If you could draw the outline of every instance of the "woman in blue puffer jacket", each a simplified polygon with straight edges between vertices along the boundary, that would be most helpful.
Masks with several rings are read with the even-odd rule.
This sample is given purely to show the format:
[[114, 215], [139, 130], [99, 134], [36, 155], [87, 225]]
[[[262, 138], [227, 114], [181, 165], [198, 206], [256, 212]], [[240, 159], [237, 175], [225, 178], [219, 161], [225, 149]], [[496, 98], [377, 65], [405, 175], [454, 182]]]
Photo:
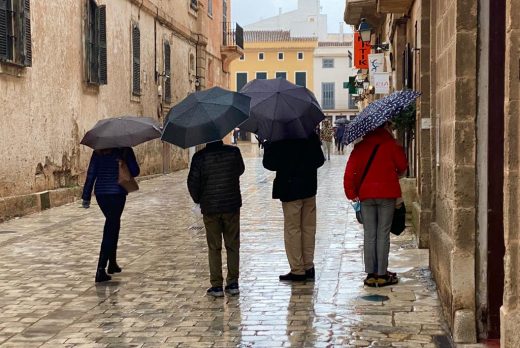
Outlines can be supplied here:
[[137, 163], [134, 152], [131, 148], [115, 148], [111, 149], [95, 150], [92, 155], [88, 169], [82, 196], [84, 209], [89, 207], [93, 188], [98, 204], [106, 219], [104, 226], [103, 235], [95, 280], [97, 282], [109, 281], [111, 278], [105, 270], [108, 262], [108, 273], [120, 273], [121, 269], [116, 262], [117, 246], [119, 236], [121, 215], [124, 209], [127, 193], [125, 189], [118, 184], [119, 172], [119, 161], [123, 160], [127, 165], [131, 175], [135, 177], [139, 175], [140, 169]]

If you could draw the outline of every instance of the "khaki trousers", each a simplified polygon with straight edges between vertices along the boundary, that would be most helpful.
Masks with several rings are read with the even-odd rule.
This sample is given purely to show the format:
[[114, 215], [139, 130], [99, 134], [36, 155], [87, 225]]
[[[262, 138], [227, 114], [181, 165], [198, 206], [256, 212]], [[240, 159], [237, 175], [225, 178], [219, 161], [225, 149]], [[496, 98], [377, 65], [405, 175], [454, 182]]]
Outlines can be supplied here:
[[240, 237], [240, 210], [234, 213], [216, 214], [203, 215], [203, 220], [205, 224], [208, 248], [208, 254], [210, 273], [210, 282], [212, 287], [219, 287], [223, 286], [222, 266], [222, 237], [224, 240], [227, 256], [227, 271], [226, 284], [238, 283], [239, 273], [239, 259]]
[[304, 275], [305, 271], [311, 269], [314, 265], [315, 236], [316, 232], [316, 197], [314, 196], [309, 198], [287, 202], [282, 202], [282, 206], [284, 215], [284, 239], [286, 252], [291, 271], [291, 273], [298, 275]]

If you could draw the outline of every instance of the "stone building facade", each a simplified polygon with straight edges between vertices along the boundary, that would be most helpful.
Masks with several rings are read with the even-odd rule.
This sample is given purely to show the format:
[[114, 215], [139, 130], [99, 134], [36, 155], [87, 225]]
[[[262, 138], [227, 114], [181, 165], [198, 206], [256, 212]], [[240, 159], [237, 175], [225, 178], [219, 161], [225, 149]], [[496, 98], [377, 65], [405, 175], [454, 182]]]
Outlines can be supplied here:
[[502, 347], [516, 347], [520, 345], [519, 330], [518, 288], [520, 284], [518, 253], [518, 187], [519, 91], [519, 67], [518, 63], [520, 38], [520, 1], [460, 0], [372, 0], [360, 1], [346, 0], [345, 21], [357, 28], [362, 17], [373, 26], [373, 43], [388, 42], [394, 89], [411, 88], [422, 91], [422, 97], [418, 100], [414, 147], [414, 167], [409, 195], [413, 212], [413, 222], [419, 245], [430, 249], [430, 267], [435, 278], [446, 318], [451, 328], [454, 342], [471, 343], [480, 340], [500, 338]]
[[[2, 121], [0, 134], [0, 220], [68, 202], [78, 197], [92, 149], [79, 144], [84, 133], [100, 119], [121, 115], [149, 116], [163, 124], [168, 109], [193, 90], [215, 85], [228, 87], [228, 74], [226, 69], [230, 61], [240, 56], [240, 49], [233, 43], [224, 43], [223, 22], [230, 18], [231, 0], [179, 0], [174, 2], [161, 0], [95, 0], [33, 1], [12, 0], [8, 2], [14, 13], [0, 11], [0, 21], [4, 21], [8, 30], [12, 30], [26, 41], [23, 47], [10, 41], [10, 33], [0, 32], [0, 113]], [[136, 154], [144, 176], [186, 168], [189, 158], [188, 152], [156, 140], [136, 147]], [[23, 22], [17, 18], [26, 5]]]

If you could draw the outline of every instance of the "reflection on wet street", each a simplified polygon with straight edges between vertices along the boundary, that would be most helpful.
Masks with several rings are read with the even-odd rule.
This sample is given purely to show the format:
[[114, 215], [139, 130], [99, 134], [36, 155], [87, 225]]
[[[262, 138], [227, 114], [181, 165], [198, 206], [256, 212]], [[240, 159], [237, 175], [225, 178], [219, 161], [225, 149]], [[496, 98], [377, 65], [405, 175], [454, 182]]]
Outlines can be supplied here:
[[318, 223], [316, 254], [316, 281], [294, 284], [278, 282], [278, 275], [289, 271], [284, 249], [281, 203], [271, 199], [273, 173], [266, 171], [261, 164], [257, 145], [241, 144], [245, 159], [246, 171], [241, 180], [244, 204], [241, 213], [241, 259], [240, 296], [212, 298], [205, 295], [209, 282], [205, 233], [201, 220], [191, 213], [192, 204], [186, 188], [186, 170], [140, 182], [141, 190], [128, 196], [127, 205], [124, 213], [118, 253], [123, 272], [104, 285], [94, 285], [94, 277], [103, 223], [102, 215], [94, 200], [91, 209], [85, 210], [76, 203], [6, 222], [0, 228], [13, 233], [0, 234], [0, 346], [5, 347], [369, 347], [435, 347], [436, 337], [446, 335], [435, 287], [428, 269], [428, 251], [417, 249], [410, 231], [392, 239], [390, 269], [399, 274], [400, 284], [380, 289], [363, 287], [362, 230], [344, 196], [342, 185], [346, 156], [335, 155], [319, 170]]

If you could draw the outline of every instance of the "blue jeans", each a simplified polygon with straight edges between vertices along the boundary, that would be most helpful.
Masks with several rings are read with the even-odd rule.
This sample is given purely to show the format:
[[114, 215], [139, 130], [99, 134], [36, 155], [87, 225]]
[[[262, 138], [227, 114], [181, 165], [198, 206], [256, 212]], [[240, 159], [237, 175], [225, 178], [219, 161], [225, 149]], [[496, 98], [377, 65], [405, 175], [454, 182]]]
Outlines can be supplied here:
[[361, 202], [361, 210], [363, 218], [364, 238], [364, 260], [366, 273], [375, 273], [379, 275], [386, 275], [388, 266], [388, 261], [390, 241], [390, 230], [395, 209], [396, 199], [367, 199]]
[[98, 204], [106, 219], [103, 231], [103, 236], [98, 264], [98, 268], [105, 268], [109, 258], [115, 258], [115, 254], [116, 254], [120, 228], [120, 221], [126, 201], [126, 194], [112, 194], [110, 195], [97, 195], [96, 198]]

